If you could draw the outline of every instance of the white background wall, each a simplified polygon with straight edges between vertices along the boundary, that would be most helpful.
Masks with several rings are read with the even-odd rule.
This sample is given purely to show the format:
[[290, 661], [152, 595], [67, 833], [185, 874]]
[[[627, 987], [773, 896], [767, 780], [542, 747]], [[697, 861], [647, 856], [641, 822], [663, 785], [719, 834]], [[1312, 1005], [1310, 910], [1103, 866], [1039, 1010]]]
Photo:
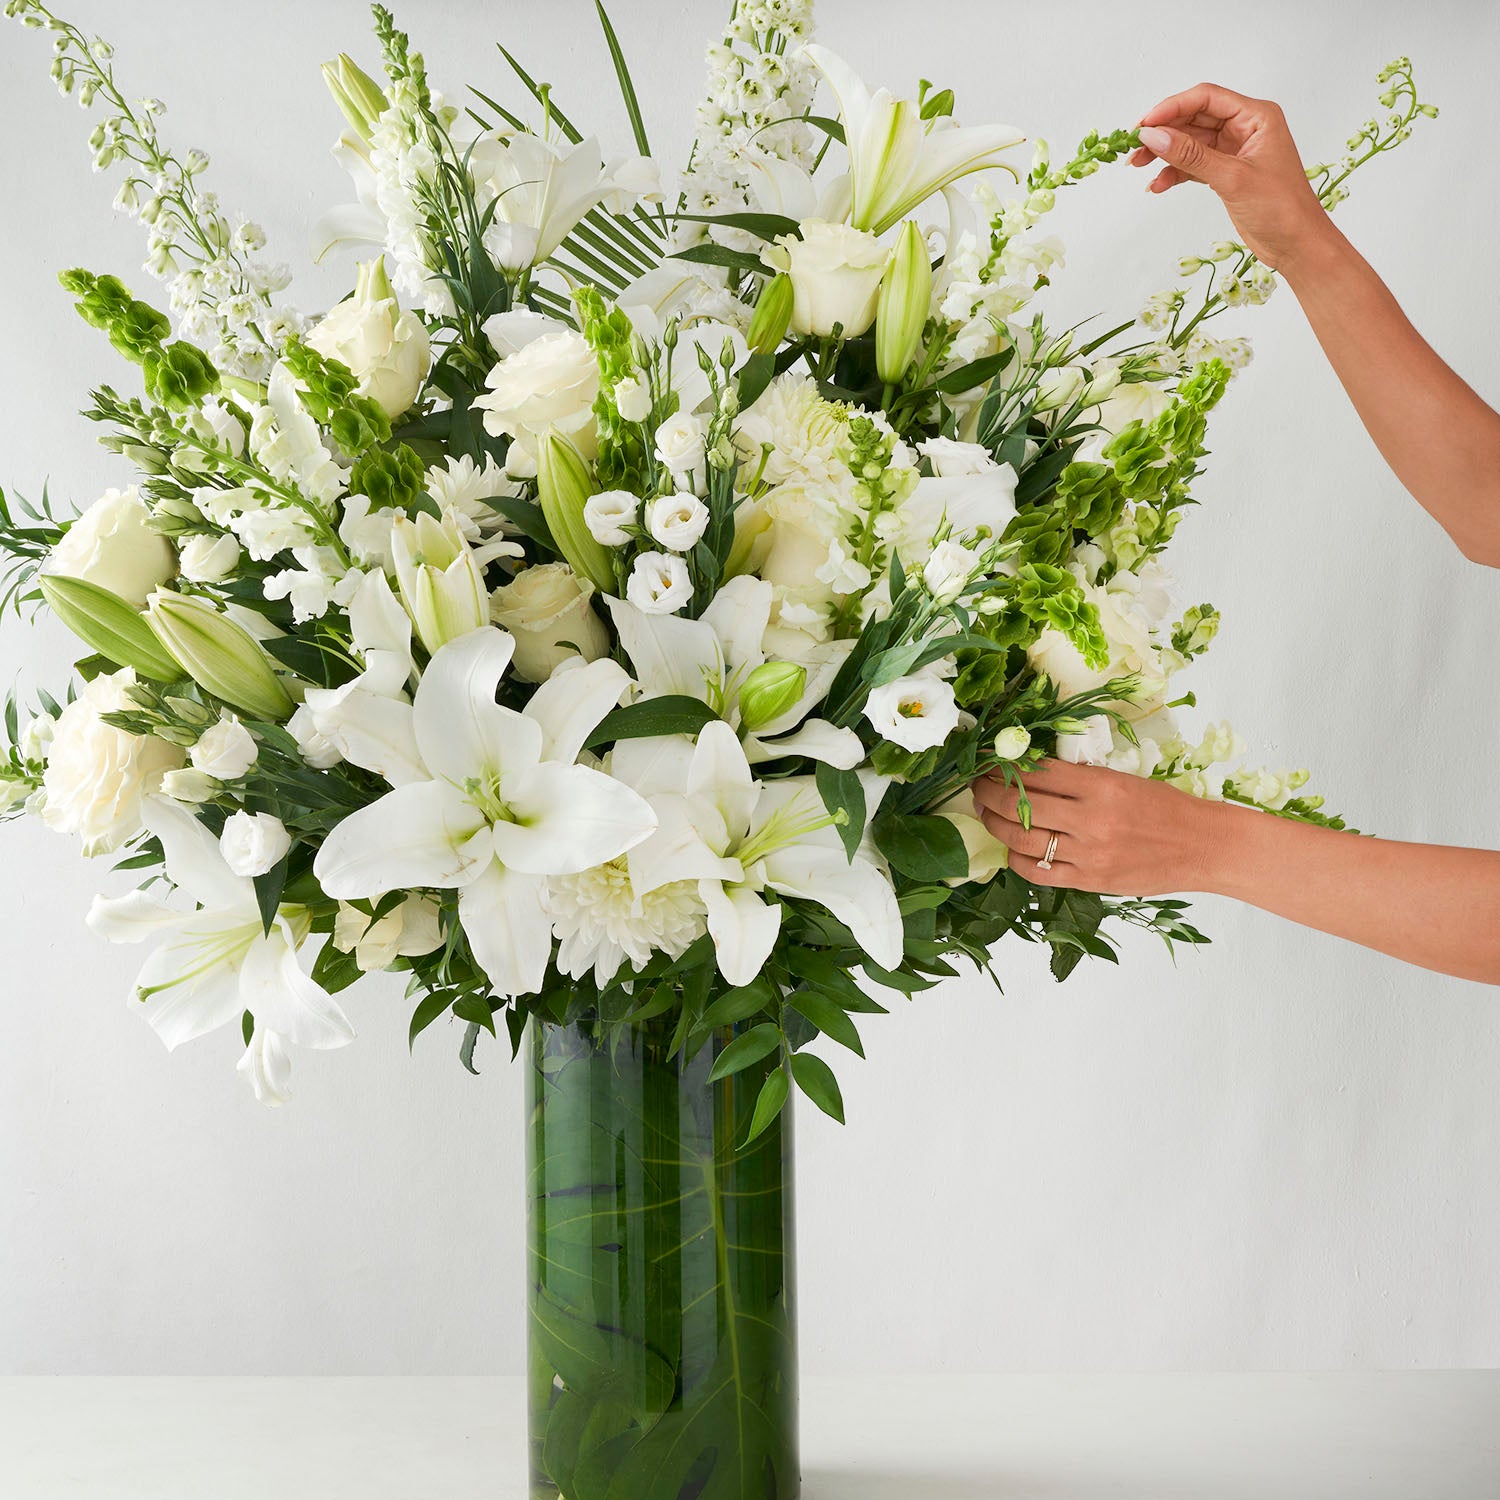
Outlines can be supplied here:
[[[1500, 1363], [1500, 993], [1416, 971], [1214, 900], [1200, 903], [1215, 946], [1177, 960], [1145, 940], [1058, 988], [1033, 950], [1003, 952], [1004, 996], [979, 980], [956, 982], [865, 1026], [870, 1059], [842, 1066], [850, 1128], [802, 1113], [800, 1203], [804, 1356], [812, 1371], [1447, 1366]], [[170, 1057], [124, 1002], [135, 955], [91, 938], [81, 915], [106, 875], [42, 829], [12, 824], [0, 837], [0, 1372], [461, 1373], [518, 1371], [523, 1347], [520, 1075], [493, 1053], [480, 1080], [459, 1071], [456, 1034], [435, 1029], [406, 1057], [406, 1010], [394, 988], [355, 1001], [360, 1044], [337, 1054], [299, 1053], [295, 1104], [264, 1112], [233, 1073], [237, 1042], [224, 1033]], [[1285, 292], [1241, 321], [1260, 351], [1214, 425], [1212, 472], [1174, 550], [1185, 603], [1213, 599], [1228, 623], [1193, 685], [1213, 716], [1231, 716], [1274, 764], [1304, 764], [1357, 826], [1398, 837], [1500, 845], [1499, 577], [1466, 564], [1383, 470]], [[1100, 2], [1040, 5], [825, 0], [822, 35], [870, 77], [909, 88], [919, 72], [956, 88], [962, 117], [1007, 119], [1064, 147], [1091, 125], [1114, 126], [1203, 75], [1283, 100], [1308, 158], [1330, 155], [1374, 106], [1373, 74], [1406, 50], [1445, 116], [1360, 178], [1340, 217], [1432, 339], [1488, 396], [1500, 398], [1493, 263], [1499, 180], [1490, 105], [1500, 12], [1475, 3], [1320, 5], [1193, 6], [1190, 19]], [[89, 175], [84, 117], [49, 86], [45, 39], [0, 29], [0, 289], [0, 468], [8, 485], [83, 503], [124, 475], [75, 412], [91, 382], [118, 375], [106, 344], [74, 315], [53, 276], [74, 262], [124, 273], [146, 291], [137, 229], [110, 215], [111, 185]], [[169, 101], [172, 139], [211, 150], [224, 199], [265, 221], [277, 252], [300, 264], [311, 219], [349, 193], [325, 148], [339, 128], [316, 65], [344, 47], [374, 65], [357, 0], [196, 4], [70, 0], [71, 15], [113, 36], [122, 78]], [[527, 6], [408, 0], [400, 12], [440, 80], [516, 97], [490, 41], [497, 31], [571, 111], [626, 149], [624, 116], [586, 0]], [[1141, 175], [1120, 167], [1077, 190], [1056, 219], [1072, 250], [1060, 306], [1125, 314], [1172, 277], [1176, 257], [1222, 236], [1218, 204], [1196, 190], [1149, 201]], [[616, 3], [659, 155], [680, 156], [719, 4]], [[69, 654], [58, 632], [0, 629], [5, 679], [60, 683]], [[312, 309], [341, 294], [343, 269], [302, 280], [299, 304]]]

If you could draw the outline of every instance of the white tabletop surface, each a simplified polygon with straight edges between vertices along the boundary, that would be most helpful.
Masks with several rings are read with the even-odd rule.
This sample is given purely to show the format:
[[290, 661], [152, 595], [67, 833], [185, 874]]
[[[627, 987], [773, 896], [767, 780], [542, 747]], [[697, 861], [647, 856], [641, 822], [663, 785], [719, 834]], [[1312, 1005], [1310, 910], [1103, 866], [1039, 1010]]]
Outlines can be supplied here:
[[[803, 1500], [1444, 1500], [1500, 1500], [1500, 1372], [1290, 1375], [1042, 1375], [808, 1379], [802, 1402]], [[525, 1500], [523, 1383], [517, 1379], [131, 1379], [0, 1379], [0, 1496], [14, 1500]]]

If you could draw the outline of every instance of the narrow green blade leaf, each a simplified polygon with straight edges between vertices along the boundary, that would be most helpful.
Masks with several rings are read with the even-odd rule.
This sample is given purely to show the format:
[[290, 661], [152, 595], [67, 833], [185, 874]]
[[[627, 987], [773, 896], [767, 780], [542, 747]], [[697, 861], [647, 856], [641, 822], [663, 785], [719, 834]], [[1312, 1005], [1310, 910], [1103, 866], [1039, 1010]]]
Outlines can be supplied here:
[[596, 0], [596, 8], [614, 66], [638, 152], [644, 156], [649, 156], [651, 152], [637, 95], [614, 28], [605, 10], [601, 0]]

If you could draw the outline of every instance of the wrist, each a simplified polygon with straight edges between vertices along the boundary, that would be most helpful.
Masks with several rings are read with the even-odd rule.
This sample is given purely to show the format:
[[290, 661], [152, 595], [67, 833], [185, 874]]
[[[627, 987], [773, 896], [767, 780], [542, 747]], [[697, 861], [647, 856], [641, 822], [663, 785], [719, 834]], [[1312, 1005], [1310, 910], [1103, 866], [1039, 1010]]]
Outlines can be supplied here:
[[1299, 296], [1330, 275], [1337, 276], [1352, 247], [1320, 206], [1315, 219], [1310, 220], [1305, 230], [1293, 240], [1274, 268]]
[[1247, 899], [1247, 878], [1258, 863], [1255, 842], [1264, 825], [1272, 820], [1252, 809], [1231, 803], [1194, 799], [1192, 834], [1196, 857], [1195, 879], [1191, 888], [1204, 893]]

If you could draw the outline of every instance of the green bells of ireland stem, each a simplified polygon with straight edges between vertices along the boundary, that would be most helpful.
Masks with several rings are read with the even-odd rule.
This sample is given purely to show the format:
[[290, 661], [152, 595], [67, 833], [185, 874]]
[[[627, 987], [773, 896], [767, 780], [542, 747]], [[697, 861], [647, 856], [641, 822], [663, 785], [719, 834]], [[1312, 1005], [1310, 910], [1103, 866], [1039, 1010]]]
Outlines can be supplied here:
[[754, 732], [784, 715], [799, 701], [806, 687], [807, 670], [799, 664], [782, 661], [768, 661], [749, 672], [740, 691], [739, 702], [741, 727], [747, 732]]
[[539, 445], [537, 483], [540, 506], [556, 547], [575, 573], [590, 580], [603, 594], [614, 595], [618, 587], [609, 552], [590, 533], [583, 514], [588, 500], [598, 489], [588, 465], [574, 445], [555, 430], [549, 431]]
[[917, 356], [931, 301], [933, 280], [927, 245], [916, 223], [908, 219], [903, 228], [881, 286], [876, 321], [876, 365], [879, 378], [888, 384], [899, 381]]
[[160, 682], [178, 681], [185, 672], [134, 605], [109, 590], [86, 580], [43, 573], [38, 579], [39, 588], [52, 611], [84, 644], [119, 667], [132, 667], [139, 675]]
[[384, 92], [347, 54], [341, 53], [336, 59], [321, 66], [323, 78], [336, 103], [353, 129], [363, 141], [371, 139], [375, 123], [388, 106], [389, 102]]
[[789, 328], [795, 300], [795, 292], [790, 275], [782, 272], [765, 283], [757, 300], [746, 337], [749, 348], [754, 352], [772, 354], [778, 350]]
[[146, 617], [162, 645], [181, 663], [184, 670], [204, 691], [255, 719], [281, 723], [291, 715], [294, 704], [259, 643], [240, 625], [205, 602], [162, 589], [153, 595], [147, 607]]

